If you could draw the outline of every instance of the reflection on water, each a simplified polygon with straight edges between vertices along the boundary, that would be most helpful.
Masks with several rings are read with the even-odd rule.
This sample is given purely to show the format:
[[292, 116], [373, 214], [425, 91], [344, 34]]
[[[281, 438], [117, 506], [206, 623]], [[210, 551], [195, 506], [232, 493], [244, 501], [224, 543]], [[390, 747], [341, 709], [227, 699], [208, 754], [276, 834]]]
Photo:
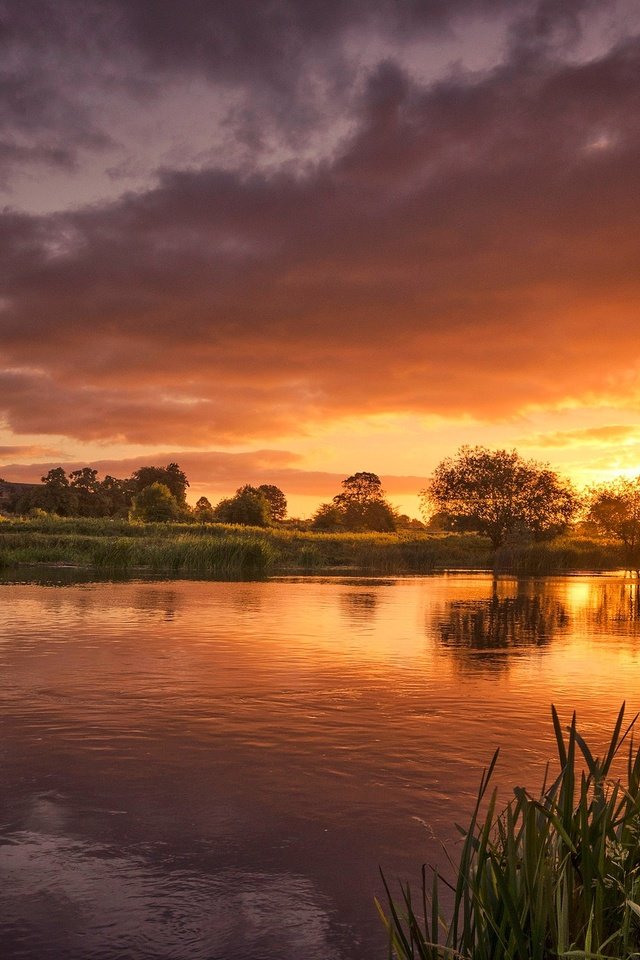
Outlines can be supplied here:
[[514, 646], [541, 645], [550, 642], [553, 636], [567, 628], [569, 620], [565, 605], [554, 596], [520, 594], [502, 597], [495, 593], [490, 598], [475, 600], [455, 600], [447, 604], [446, 616], [440, 627], [441, 641], [446, 646], [467, 646], [478, 649], [499, 648]]
[[640, 704], [640, 616], [637, 584], [616, 577], [521, 580], [467, 574], [393, 580], [294, 578], [262, 583], [136, 582], [51, 585], [3, 584], [0, 592], [0, 706], [2, 717], [0, 800], [0, 938], [3, 960], [111, 960], [149, 958], [244, 960], [383, 960], [387, 948], [373, 905], [380, 863], [390, 877], [416, 877], [422, 861], [445, 863], [441, 843], [456, 855], [454, 823], [467, 817], [481, 770], [497, 745], [502, 749], [496, 782], [504, 794], [514, 782], [536, 787], [553, 745], [548, 706], [554, 701], [565, 720], [577, 709], [584, 733], [602, 744], [623, 698], [634, 713]]
[[354, 590], [354, 591], [343, 594], [340, 599], [342, 609], [347, 619], [352, 619], [358, 621], [374, 618], [378, 604], [378, 595], [376, 591], [372, 590]]

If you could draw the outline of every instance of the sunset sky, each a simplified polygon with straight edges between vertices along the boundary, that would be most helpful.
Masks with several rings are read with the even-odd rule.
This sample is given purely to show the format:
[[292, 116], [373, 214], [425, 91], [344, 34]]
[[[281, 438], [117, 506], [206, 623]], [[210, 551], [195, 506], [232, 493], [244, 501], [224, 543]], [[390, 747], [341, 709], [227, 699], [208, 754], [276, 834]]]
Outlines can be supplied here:
[[292, 513], [305, 515], [339, 491], [339, 480], [360, 469], [379, 473], [392, 503], [417, 516], [417, 493], [436, 463], [465, 443], [512, 448], [551, 465], [581, 484], [640, 469], [640, 4], [635, 0], [51, 0], [0, 1], [0, 188], [2, 192], [0, 324], [0, 477], [36, 481], [49, 467], [89, 465], [123, 477], [142, 464], [179, 463], [191, 480], [190, 502], [204, 493], [214, 502], [244, 483], [275, 483], [286, 492]]

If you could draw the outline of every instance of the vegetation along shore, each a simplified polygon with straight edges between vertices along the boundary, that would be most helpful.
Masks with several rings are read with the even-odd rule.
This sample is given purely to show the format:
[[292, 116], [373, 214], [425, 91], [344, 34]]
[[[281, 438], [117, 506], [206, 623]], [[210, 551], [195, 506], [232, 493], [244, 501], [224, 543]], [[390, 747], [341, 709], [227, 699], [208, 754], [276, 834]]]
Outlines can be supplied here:
[[187, 502], [188, 479], [177, 464], [143, 467], [126, 480], [109, 477], [100, 480], [95, 469], [86, 466], [67, 475], [61, 467], [50, 470], [40, 484], [18, 484], [0, 480], [0, 567], [21, 564], [71, 564], [105, 570], [146, 570], [223, 577], [260, 577], [268, 574], [336, 568], [386, 573], [417, 573], [446, 569], [487, 569], [524, 574], [640, 568], [640, 478], [620, 478], [580, 493], [545, 465], [525, 460], [515, 451], [463, 447], [455, 456], [440, 463], [421, 494], [424, 522], [401, 515], [388, 501], [377, 474], [362, 471], [346, 478], [332, 501], [320, 505], [310, 520], [287, 518], [286, 494], [273, 484], [246, 485], [214, 506], [203, 496], [191, 507]]

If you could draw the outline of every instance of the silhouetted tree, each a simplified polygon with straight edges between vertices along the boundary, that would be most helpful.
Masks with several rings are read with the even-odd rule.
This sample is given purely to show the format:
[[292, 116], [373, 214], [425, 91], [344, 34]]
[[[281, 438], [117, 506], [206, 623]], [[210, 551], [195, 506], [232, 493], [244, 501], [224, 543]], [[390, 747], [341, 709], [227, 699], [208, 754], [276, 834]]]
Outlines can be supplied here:
[[271, 519], [277, 521], [283, 521], [287, 513], [287, 500], [282, 490], [276, 486], [271, 484], [262, 484], [256, 488], [266, 499], [269, 504]]
[[338, 507], [333, 503], [324, 503], [319, 506], [312, 517], [310, 525], [311, 529], [326, 532], [331, 532], [340, 530], [342, 526], [344, 511]]
[[333, 505], [341, 513], [341, 525], [346, 529], [352, 531], [365, 531], [390, 532], [396, 529], [395, 512], [386, 500], [380, 479], [376, 474], [368, 472], [359, 472], [342, 481], [342, 492], [333, 498]]
[[40, 507], [50, 513], [55, 513], [62, 516], [74, 516], [77, 511], [77, 495], [71, 488], [69, 480], [63, 468], [59, 467], [50, 469], [47, 474], [41, 478], [44, 488], [38, 492], [34, 498], [37, 502], [32, 503], [31, 507]]
[[179, 518], [181, 513], [181, 506], [171, 491], [165, 484], [154, 482], [134, 496], [131, 514], [132, 518], [152, 522], [175, 520]]
[[517, 452], [465, 446], [460, 449], [455, 457], [446, 459], [439, 464], [425, 489], [421, 493], [423, 509], [427, 515], [437, 511], [443, 511], [453, 517], [472, 518], [477, 522], [479, 531], [487, 535], [495, 549], [512, 536], [521, 535], [542, 539], [557, 535], [567, 527], [578, 508], [578, 500], [570, 484], [545, 465], [523, 459]]
[[223, 523], [236, 524], [265, 527], [269, 524], [271, 517], [269, 503], [265, 496], [256, 488], [250, 485], [246, 485], [238, 489], [234, 497], [225, 499], [219, 502], [214, 509], [214, 520]]
[[180, 505], [186, 503], [186, 490], [189, 485], [186, 475], [180, 468], [177, 463], [170, 463], [166, 467], [144, 466], [140, 468], [132, 474], [131, 483], [134, 495], [153, 483], [161, 483], [167, 487]]
[[131, 507], [134, 493], [133, 488], [132, 481], [128, 479], [120, 479], [106, 475], [100, 486], [103, 499], [104, 499], [106, 515], [111, 516], [125, 516]]
[[201, 496], [196, 503], [193, 512], [194, 518], [201, 522], [208, 522], [214, 520], [214, 510], [210, 502], [207, 497]]
[[630, 478], [620, 477], [610, 482], [591, 488], [587, 496], [588, 519], [596, 525], [600, 532], [615, 539], [622, 545], [624, 561], [628, 568], [636, 570], [640, 569], [640, 477]]
[[97, 480], [97, 470], [87, 466], [74, 471], [69, 474], [69, 484], [76, 496], [76, 511], [79, 516], [92, 517], [104, 516], [108, 511], [108, 503], [103, 495], [101, 483]]

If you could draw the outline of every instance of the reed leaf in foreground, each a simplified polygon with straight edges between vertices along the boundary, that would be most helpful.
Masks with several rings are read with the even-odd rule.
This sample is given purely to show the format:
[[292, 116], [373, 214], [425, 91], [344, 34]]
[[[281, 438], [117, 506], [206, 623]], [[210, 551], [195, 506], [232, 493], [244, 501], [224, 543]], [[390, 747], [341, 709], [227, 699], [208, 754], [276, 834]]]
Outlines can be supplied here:
[[[496, 793], [487, 793], [499, 752], [483, 775], [469, 826], [462, 831], [463, 843], [455, 879], [451, 884], [436, 870], [431, 880], [423, 867], [422, 892], [418, 909], [408, 884], [401, 886], [401, 901], [395, 902], [383, 875], [388, 907], [376, 903], [389, 935], [389, 957], [411, 960], [549, 960], [560, 957], [595, 960], [640, 958], [640, 755], [629, 735], [636, 718], [624, 729], [624, 703], [603, 759], [597, 758], [576, 728], [576, 716], [564, 732], [555, 709], [551, 707], [560, 771], [550, 786], [545, 782], [536, 798], [520, 787], [502, 814], [495, 816]], [[612, 766], [621, 762], [620, 750], [627, 741], [624, 776], [614, 776]], [[441, 906], [443, 899], [453, 903], [449, 918], [445, 919]]]

